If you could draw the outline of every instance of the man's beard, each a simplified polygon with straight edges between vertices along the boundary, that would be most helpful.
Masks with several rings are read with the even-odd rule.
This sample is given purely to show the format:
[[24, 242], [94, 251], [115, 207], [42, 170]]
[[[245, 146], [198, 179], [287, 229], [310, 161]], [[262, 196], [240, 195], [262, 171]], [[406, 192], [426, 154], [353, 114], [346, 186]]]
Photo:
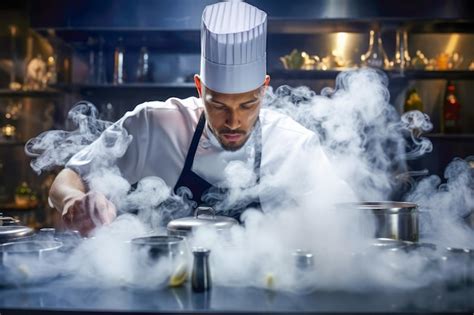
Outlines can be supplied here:
[[[221, 137], [217, 137], [218, 141], [223, 149], [227, 151], [237, 151], [243, 147], [246, 144], [250, 137], [247, 135], [243, 142], [241, 144], [237, 145], [227, 145], [222, 142], [220, 138]], [[244, 133], [243, 133], [244, 135], [246, 134]]]

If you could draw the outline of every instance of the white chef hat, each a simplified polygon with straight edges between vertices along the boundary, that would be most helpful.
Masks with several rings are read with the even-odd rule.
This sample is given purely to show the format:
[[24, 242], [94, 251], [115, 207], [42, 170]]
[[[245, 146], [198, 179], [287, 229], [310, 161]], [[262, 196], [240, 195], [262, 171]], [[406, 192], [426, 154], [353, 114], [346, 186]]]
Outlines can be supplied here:
[[264, 83], [266, 72], [266, 47], [267, 17], [266, 13], [247, 3], [231, 1], [232, 2], [222, 2], [207, 6], [203, 12], [201, 30], [201, 79], [205, 86], [217, 92], [233, 94], [246, 92], [256, 89]]

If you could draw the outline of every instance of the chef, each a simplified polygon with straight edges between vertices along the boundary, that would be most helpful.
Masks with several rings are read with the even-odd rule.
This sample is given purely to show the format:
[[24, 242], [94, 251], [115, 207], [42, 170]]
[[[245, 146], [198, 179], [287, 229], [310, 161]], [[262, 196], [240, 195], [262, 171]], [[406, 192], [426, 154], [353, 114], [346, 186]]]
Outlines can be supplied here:
[[[212, 204], [213, 191], [226, 195], [229, 177], [241, 178], [242, 173], [229, 171], [229, 165], [244, 165], [253, 172], [255, 186], [266, 176], [271, 176], [284, 164], [290, 154], [318, 141], [315, 134], [288, 117], [268, 109], [261, 109], [262, 99], [271, 79], [266, 73], [266, 43], [267, 17], [266, 13], [244, 2], [222, 2], [205, 7], [202, 17], [201, 40], [201, 60], [200, 75], [195, 75], [194, 79], [199, 96], [184, 99], [172, 98], [165, 101], [154, 101], [141, 104], [121, 118], [115, 125], [125, 128], [132, 139], [124, 155], [116, 161], [122, 175], [132, 186], [146, 176], [158, 176], [178, 195], [186, 196], [193, 207]], [[50, 190], [50, 202], [59, 210], [66, 225], [85, 234], [97, 226], [110, 223], [116, 216], [116, 207], [105, 195], [89, 189], [86, 178], [96, 157], [90, 145], [75, 155], [57, 176]], [[230, 210], [227, 214], [238, 219], [245, 209], [252, 208], [266, 212], [265, 200], [276, 200], [270, 196], [265, 197], [253, 195]], [[327, 163], [325, 155], [321, 154], [317, 163]]]

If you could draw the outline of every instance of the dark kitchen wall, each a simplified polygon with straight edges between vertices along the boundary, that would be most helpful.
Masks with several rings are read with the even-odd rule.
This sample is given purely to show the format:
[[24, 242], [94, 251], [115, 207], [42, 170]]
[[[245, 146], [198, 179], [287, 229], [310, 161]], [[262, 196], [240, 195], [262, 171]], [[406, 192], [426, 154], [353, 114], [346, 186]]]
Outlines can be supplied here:
[[[101, 1], [85, 0], [26, 0], [12, 1], [0, 1], [0, 93], [0, 112], [3, 116], [13, 101], [21, 101], [25, 109], [29, 110], [18, 124], [18, 130], [24, 135], [16, 146], [0, 146], [4, 159], [12, 162], [8, 167], [9, 192], [11, 200], [14, 188], [22, 180], [35, 181], [37, 177], [28, 168], [29, 159], [22, 154], [22, 143], [27, 137], [46, 129], [69, 127], [65, 122], [67, 112], [77, 101], [85, 99], [97, 105], [103, 118], [115, 120], [141, 102], [176, 97], [198, 96], [192, 82], [194, 73], [199, 73], [201, 13], [205, 6], [218, 1], [176, 0], [105, 0]], [[412, 163], [414, 169], [427, 168], [433, 173], [442, 174], [444, 167], [455, 156], [465, 157], [474, 154], [474, 85], [474, 71], [467, 70], [474, 57], [474, 1], [466, 0], [451, 1], [437, 0], [370, 0], [296, 0], [290, 1], [257, 0], [248, 2], [268, 12], [268, 71], [272, 78], [272, 86], [277, 87], [284, 84], [292, 86], [307, 85], [317, 92], [327, 86], [334, 86], [334, 80], [340, 69], [318, 70], [285, 70], [280, 58], [295, 49], [323, 58], [329, 56], [336, 47], [351, 67], [360, 64], [360, 55], [367, 51], [369, 30], [380, 26], [384, 46], [389, 58], [393, 59], [395, 51], [395, 32], [402, 27], [408, 31], [408, 49], [412, 58], [419, 49], [431, 60], [444, 51], [461, 53], [463, 61], [454, 72], [412, 70], [403, 75], [389, 70], [391, 101], [401, 114], [407, 89], [417, 87], [424, 104], [424, 111], [429, 114], [434, 124], [434, 131], [429, 135], [435, 144], [435, 151]], [[9, 64], [11, 57], [8, 25], [16, 24], [22, 35], [17, 44], [20, 68], [24, 69], [27, 62], [40, 52], [45, 58], [54, 54], [57, 59], [58, 82], [50, 86], [50, 92], [26, 93], [8, 91], [9, 77]], [[462, 133], [451, 135], [440, 134], [440, 120], [447, 79], [455, 81], [462, 108]], [[100, 39], [104, 40], [102, 49], [104, 54], [106, 82], [98, 84], [89, 80], [91, 51], [97, 59]], [[125, 51], [125, 85], [112, 85], [114, 61], [112, 57], [121, 37]], [[137, 82], [136, 75], [140, 50], [144, 45], [149, 49], [153, 81], [144, 83]], [[345, 34], [343, 47], [338, 46], [341, 32]], [[34, 183], [38, 192], [41, 188], [41, 183]]]

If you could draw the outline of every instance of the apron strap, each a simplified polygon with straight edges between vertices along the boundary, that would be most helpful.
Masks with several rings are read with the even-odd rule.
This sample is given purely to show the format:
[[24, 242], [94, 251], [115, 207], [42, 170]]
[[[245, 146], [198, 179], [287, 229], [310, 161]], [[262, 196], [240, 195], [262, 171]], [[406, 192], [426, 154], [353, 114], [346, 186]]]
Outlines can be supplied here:
[[188, 151], [183, 169], [183, 172], [189, 170], [191, 170], [193, 165], [194, 159], [200, 139], [204, 129], [205, 123], [205, 118], [204, 111], [201, 115], [195, 131], [189, 148]]

